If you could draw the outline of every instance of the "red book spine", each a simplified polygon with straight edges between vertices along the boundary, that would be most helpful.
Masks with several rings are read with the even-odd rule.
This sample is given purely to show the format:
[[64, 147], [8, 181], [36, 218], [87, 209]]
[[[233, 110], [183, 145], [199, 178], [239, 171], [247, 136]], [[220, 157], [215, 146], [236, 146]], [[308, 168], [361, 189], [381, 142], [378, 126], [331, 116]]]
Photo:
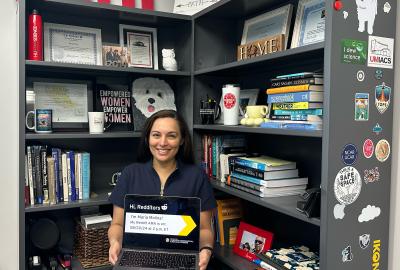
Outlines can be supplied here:
[[32, 14], [29, 16], [28, 23], [28, 60], [32, 60], [41, 61], [43, 60], [43, 44], [42, 27], [43, 27], [42, 23], [42, 19], [40, 15], [38, 14], [37, 10], [33, 10]]
[[154, 10], [154, 0], [142, 0], [142, 9], [153, 10]]

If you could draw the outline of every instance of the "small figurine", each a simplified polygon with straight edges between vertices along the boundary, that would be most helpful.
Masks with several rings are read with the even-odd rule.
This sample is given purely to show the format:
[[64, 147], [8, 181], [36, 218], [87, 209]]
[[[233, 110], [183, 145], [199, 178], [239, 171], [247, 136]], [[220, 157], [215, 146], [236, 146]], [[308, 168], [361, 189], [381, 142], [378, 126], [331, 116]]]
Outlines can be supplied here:
[[163, 55], [162, 64], [164, 69], [170, 71], [177, 71], [177, 62], [175, 59], [175, 54], [174, 49], [162, 49], [162, 57]]

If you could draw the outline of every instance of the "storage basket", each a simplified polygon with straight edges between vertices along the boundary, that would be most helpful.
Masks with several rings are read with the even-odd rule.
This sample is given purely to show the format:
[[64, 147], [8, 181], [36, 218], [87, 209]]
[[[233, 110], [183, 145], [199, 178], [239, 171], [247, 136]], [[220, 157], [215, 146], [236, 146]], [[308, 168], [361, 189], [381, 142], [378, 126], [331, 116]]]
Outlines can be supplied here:
[[107, 231], [108, 233], [108, 228], [95, 228], [87, 229], [78, 221], [75, 234], [75, 238], [74, 253], [84, 268], [89, 268], [101, 266], [110, 264], [108, 259], [109, 249], [109, 245]]

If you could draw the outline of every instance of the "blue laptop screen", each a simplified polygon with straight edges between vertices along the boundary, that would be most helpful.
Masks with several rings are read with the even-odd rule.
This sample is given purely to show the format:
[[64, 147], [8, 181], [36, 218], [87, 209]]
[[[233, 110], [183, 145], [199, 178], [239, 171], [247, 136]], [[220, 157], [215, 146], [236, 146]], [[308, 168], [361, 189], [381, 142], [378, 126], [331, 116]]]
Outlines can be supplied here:
[[189, 250], [198, 251], [199, 247], [200, 217], [200, 199], [196, 198], [168, 197], [134, 195], [125, 195], [123, 248], [150, 248], [178, 250]]

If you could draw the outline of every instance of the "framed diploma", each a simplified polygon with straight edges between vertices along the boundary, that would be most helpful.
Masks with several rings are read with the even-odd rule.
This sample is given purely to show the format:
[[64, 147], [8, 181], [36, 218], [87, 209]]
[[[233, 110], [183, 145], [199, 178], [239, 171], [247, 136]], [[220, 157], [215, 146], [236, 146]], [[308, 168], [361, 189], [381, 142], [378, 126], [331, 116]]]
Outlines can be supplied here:
[[63, 79], [35, 78], [30, 78], [28, 84], [33, 86], [35, 97], [34, 108], [36, 109], [43, 108], [52, 109], [53, 115], [52, 119], [53, 123], [53, 128], [57, 129], [83, 129], [88, 128], [88, 111], [92, 111], [93, 107], [93, 100], [92, 85], [90, 81], [67, 80]]
[[102, 65], [102, 51], [101, 30], [99, 29], [49, 23], [44, 23], [44, 51], [45, 61], [46, 61], [92, 65]]
[[282, 7], [265, 13], [251, 19], [245, 21], [244, 26], [241, 43], [241, 45], [270, 36], [273, 36], [281, 34], [285, 34], [285, 48], [287, 47], [287, 43], [293, 8], [293, 5], [289, 4]]
[[122, 47], [126, 46], [130, 54], [130, 60], [128, 65], [132, 67], [153, 68], [158, 70], [158, 60], [157, 37], [157, 29], [154, 28], [137, 26], [120, 24], [119, 27], [120, 42], [120, 46]]
[[325, 31], [325, 0], [299, 0], [296, 16], [294, 28], [292, 38], [291, 48], [293, 48], [311, 44], [324, 41]]

